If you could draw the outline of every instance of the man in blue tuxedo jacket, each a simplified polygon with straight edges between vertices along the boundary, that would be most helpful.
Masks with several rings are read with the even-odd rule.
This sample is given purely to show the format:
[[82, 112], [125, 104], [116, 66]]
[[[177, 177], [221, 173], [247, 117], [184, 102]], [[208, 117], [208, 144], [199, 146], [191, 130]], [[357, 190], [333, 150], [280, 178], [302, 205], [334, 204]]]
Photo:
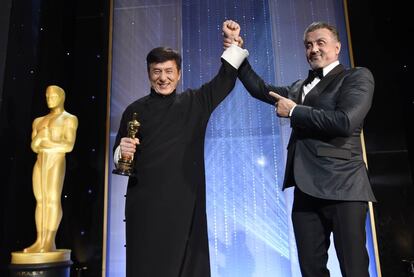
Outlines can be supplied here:
[[[306, 277], [322, 277], [329, 276], [327, 265], [330, 234], [333, 233], [335, 247], [343, 276], [360, 277], [368, 277], [369, 260], [366, 248], [366, 239], [365, 226], [367, 211], [367, 201], [376, 201], [369, 182], [366, 166], [363, 160], [361, 141], [360, 136], [364, 120], [371, 106], [374, 90], [374, 80], [370, 71], [366, 68], [345, 69], [338, 60], [341, 45], [336, 27], [323, 22], [314, 22], [308, 26], [304, 33], [304, 41], [306, 57], [311, 69], [307, 80], [299, 80], [288, 86], [277, 87], [267, 84], [254, 72], [247, 59], [238, 70], [238, 77], [251, 95], [260, 100], [275, 106], [277, 116], [290, 118], [292, 131], [288, 147], [288, 155], [283, 189], [291, 186], [295, 187], [292, 218], [302, 275]], [[235, 44], [241, 47], [243, 42], [239, 34], [240, 28], [223, 28], [225, 47]]]

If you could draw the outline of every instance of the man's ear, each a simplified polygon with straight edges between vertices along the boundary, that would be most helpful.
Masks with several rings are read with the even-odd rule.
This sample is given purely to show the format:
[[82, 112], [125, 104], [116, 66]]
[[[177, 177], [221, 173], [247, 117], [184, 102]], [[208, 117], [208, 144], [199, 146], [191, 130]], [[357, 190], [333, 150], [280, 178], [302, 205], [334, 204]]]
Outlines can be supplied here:
[[336, 54], [339, 55], [341, 47], [341, 43], [339, 42], [338, 42], [336, 47], [337, 51], [336, 49]]

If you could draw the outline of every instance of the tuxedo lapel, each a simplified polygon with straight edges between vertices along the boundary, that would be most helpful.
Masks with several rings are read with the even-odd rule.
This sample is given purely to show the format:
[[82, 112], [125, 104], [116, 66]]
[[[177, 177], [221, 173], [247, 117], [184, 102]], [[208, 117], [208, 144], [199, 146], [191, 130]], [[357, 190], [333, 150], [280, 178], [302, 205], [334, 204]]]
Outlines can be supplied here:
[[[319, 96], [333, 80], [343, 72], [345, 71], [345, 67], [343, 65], [339, 64], [330, 71], [313, 89], [309, 91], [305, 98], [303, 104], [302, 101], [302, 97], [305, 80], [302, 81], [302, 83], [299, 88], [299, 91], [297, 92], [296, 103], [301, 105], [302, 104], [312, 106], [308, 104], [310, 103], [314, 103], [315, 102], [315, 98]], [[288, 148], [294, 143], [296, 139], [296, 135], [294, 130], [292, 130], [291, 136], [289, 140], [288, 147]]]
[[311, 90], [307, 94], [305, 98], [304, 104], [306, 104], [309, 102], [314, 102], [311, 100], [320, 95], [326, 88], [339, 74], [345, 70], [344, 66], [341, 63], [334, 68]]
[[302, 103], [302, 98], [304, 86], [305, 84], [305, 80], [303, 80], [301, 85], [300, 86], [299, 91], [297, 93], [297, 98], [295, 99], [295, 103], [300, 104], [300, 105], [304, 103]]

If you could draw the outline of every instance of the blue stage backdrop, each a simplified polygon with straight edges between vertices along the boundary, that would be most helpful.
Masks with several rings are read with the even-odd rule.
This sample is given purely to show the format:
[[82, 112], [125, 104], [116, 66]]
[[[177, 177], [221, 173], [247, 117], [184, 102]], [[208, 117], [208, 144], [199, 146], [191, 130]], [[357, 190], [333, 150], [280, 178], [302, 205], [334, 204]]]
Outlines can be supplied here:
[[[149, 93], [145, 56], [152, 48], [163, 45], [179, 49], [183, 57], [181, 88], [197, 88], [212, 78], [219, 68], [222, 49], [221, 25], [225, 19], [234, 19], [240, 23], [246, 47], [250, 53], [249, 60], [256, 71], [268, 82], [279, 85], [287, 84], [304, 77], [308, 70], [302, 41], [303, 31], [311, 21], [326, 21], [338, 27], [342, 42], [341, 62], [347, 66], [350, 64], [343, 3], [337, 0], [296, 0], [220, 1], [184, 0], [180, 1], [166, 0], [151, 1], [129, 0], [114, 0], [113, 54], [111, 100], [111, 148], [114, 141], [122, 112], [129, 103]], [[241, 277], [300, 276], [295, 243], [290, 218], [292, 191], [281, 192], [286, 152], [286, 147], [290, 133], [289, 121], [276, 117], [272, 106], [260, 102], [250, 97], [238, 81], [235, 89], [215, 111], [210, 120], [206, 136], [205, 153], [208, 224], [212, 277]], [[112, 277], [125, 276], [124, 200], [127, 178], [111, 175], [109, 182], [108, 233], [106, 275]], [[333, 276], [341, 276], [334, 249], [330, 249], [329, 267]], [[371, 261], [370, 274], [376, 276], [370, 227], [368, 223], [368, 247]]]

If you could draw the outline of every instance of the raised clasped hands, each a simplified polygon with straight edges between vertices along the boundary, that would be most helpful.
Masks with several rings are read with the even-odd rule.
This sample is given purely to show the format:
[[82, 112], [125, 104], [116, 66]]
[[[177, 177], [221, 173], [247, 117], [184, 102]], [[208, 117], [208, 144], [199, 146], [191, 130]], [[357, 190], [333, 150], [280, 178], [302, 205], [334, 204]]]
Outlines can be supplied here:
[[243, 40], [241, 36], [240, 35], [240, 25], [236, 22], [232, 20], [227, 20], [223, 22], [222, 32], [223, 30], [223, 45], [225, 50], [233, 44], [238, 45], [236, 46], [242, 47], [243, 45]]

